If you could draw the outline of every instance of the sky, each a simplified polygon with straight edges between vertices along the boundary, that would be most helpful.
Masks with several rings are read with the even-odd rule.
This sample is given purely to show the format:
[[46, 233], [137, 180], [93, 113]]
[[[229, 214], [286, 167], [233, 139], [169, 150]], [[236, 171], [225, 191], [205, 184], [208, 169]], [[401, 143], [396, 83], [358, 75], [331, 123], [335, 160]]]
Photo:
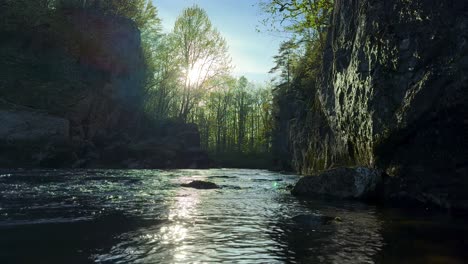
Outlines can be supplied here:
[[226, 40], [228, 44], [233, 66], [234, 66], [233, 73], [236, 77], [245, 76], [251, 81], [262, 83], [271, 79], [272, 75], [267, 72], [274, 66], [273, 57], [277, 52], [280, 43], [283, 39], [271, 35], [267, 33], [260, 33], [255, 30], [259, 26], [262, 13], [257, 5], [257, 0], [152, 0], [155, 5], [158, 9], [159, 15], [162, 20], [164, 32], [171, 32], [175, 21], [185, 7], [189, 7], [196, 4], [206, 11], [212, 23], [220, 32]]

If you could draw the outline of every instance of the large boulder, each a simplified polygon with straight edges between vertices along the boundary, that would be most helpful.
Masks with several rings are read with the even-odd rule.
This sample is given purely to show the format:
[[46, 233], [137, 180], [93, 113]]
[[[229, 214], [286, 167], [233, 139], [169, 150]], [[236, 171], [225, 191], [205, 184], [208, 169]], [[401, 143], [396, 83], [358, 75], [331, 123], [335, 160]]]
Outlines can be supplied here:
[[339, 168], [330, 170], [314, 176], [308, 176], [302, 177], [294, 187], [292, 191], [292, 194], [299, 196], [319, 197], [324, 196], [346, 199], [364, 199], [376, 196], [382, 183], [382, 177], [380, 172], [373, 169], [362, 167], [355, 168]]
[[46, 114], [28, 111], [4, 111], [0, 110], [0, 141], [35, 141], [47, 139], [53, 141], [66, 141], [69, 137], [69, 121], [63, 118], [52, 116]]

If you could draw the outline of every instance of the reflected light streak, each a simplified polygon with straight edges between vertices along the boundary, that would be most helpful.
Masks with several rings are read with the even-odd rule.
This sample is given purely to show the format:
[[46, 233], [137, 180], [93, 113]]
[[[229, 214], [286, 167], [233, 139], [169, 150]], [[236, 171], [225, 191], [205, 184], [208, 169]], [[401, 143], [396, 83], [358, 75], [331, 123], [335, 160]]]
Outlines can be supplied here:
[[187, 258], [186, 252], [190, 252], [189, 251], [186, 241], [189, 235], [190, 235], [188, 226], [191, 226], [193, 221], [197, 206], [200, 201], [199, 193], [195, 190], [183, 188], [177, 192], [175, 200], [169, 210], [168, 217], [169, 223], [161, 227], [158, 233], [155, 237], [155, 240], [162, 244], [169, 245], [171, 246], [172, 256], [174, 260], [178, 262], [186, 260]]

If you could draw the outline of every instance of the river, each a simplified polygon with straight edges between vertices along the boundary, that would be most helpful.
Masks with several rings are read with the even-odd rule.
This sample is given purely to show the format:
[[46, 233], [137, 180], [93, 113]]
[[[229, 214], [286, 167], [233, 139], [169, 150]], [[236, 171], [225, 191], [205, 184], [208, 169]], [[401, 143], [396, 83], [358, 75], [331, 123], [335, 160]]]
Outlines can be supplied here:
[[[0, 263], [245, 263], [468, 263], [468, 228], [465, 219], [452, 217], [445, 213], [428, 210], [406, 210], [386, 208], [355, 202], [309, 200], [299, 199], [291, 195], [288, 188], [297, 181], [298, 176], [260, 170], [213, 169], [203, 170], [19, 170], [0, 172]], [[179, 186], [193, 180], [212, 181], [223, 188], [213, 190], [198, 190]]]

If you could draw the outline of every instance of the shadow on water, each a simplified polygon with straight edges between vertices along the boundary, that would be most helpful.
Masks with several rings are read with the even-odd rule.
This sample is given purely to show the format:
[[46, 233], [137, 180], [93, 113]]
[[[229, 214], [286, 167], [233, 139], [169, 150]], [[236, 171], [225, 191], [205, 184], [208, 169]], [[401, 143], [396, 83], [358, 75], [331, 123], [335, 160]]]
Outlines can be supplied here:
[[[382, 208], [357, 202], [331, 201], [319, 201], [296, 199], [296, 205], [288, 208], [297, 208], [288, 214], [297, 215], [292, 218], [282, 218], [269, 229], [276, 231], [270, 233], [273, 239], [279, 243], [288, 243], [283, 252], [290, 261], [296, 263], [401, 263], [439, 263], [450, 264], [467, 263], [468, 257], [468, 226], [466, 226], [466, 219], [453, 217], [443, 212], [438, 212], [412, 209]], [[281, 203], [291, 203], [291, 201], [277, 201]]]
[[375, 215], [374, 208], [358, 203], [343, 203], [308, 200], [297, 200], [293, 201], [277, 201], [281, 203], [294, 203], [288, 213], [270, 228], [278, 232], [271, 232], [272, 239], [281, 243], [286, 243], [284, 252], [293, 263], [373, 263], [374, 257], [383, 246], [383, 239], [380, 232], [381, 228], [381, 223]]
[[432, 263], [456, 264], [467, 263], [468, 259], [468, 232], [467, 219], [463, 217], [453, 217], [447, 213], [428, 210], [381, 208], [378, 213], [379, 218], [384, 222], [381, 232], [385, 242], [384, 246], [375, 259], [376, 263], [413, 263], [417, 264]]
[[[156, 208], [160, 212], [165, 212], [165, 205], [160, 196], [156, 195], [152, 196], [143, 184], [143, 179], [137, 174], [121, 171], [9, 171], [0, 173], [0, 192], [1, 196], [0, 205], [0, 263], [94, 263], [92, 256], [111, 250], [113, 246], [121, 241], [121, 235], [149, 226], [157, 226], [166, 221], [157, 217], [149, 218], [142, 217], [146, 210], [152, 210]], [[165, 196], [171, 196], [170, 191], [162, 192]]]
[[0, 259], [3, 259], [7, 263], [50, 263], [83, 263], [92, 262], [88, 256], [101, 252], [106, 252], [116, 243], [120, 240], [118, 235], [147, 226], [159, 225], [160, 221], [142, 221], [136, 218], [128, 217], [119, 212], [111, 212], [95, 219], [79, 221], [69, 222], [22, 224], [11, 226], [4, 226], [0, 227], [0, 232], [3, 236], [0, 240]]

